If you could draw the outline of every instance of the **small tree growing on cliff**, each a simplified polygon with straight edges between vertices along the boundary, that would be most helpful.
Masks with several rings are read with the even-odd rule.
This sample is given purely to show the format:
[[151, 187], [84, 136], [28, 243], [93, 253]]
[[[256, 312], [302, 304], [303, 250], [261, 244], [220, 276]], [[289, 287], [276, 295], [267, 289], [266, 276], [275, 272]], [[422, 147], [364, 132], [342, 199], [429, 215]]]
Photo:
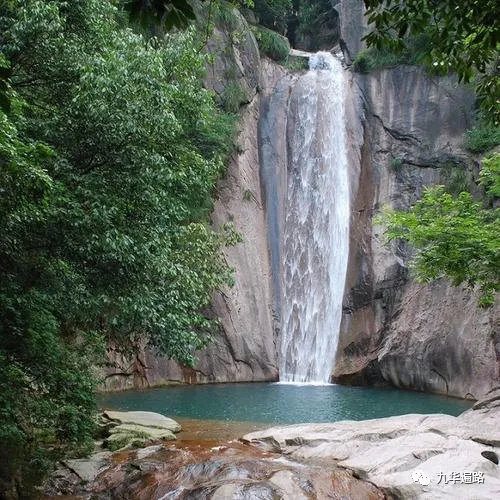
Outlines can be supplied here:
[[476, 202], [468, 192], [461, 192], [456, 198], [446, 192], [444, 186], [438, 186], [426, 190], [423, 197], [408, 211], [394, 211], [386, 213], [381, 219], [388, 225], [386, 235], [389, 240], [404, 239], [412, 245], [416, 253], [411, 265], [419, 281], [429, 282], [445, 275], [455, 285], [466, 284], [470, 286], [478, 286], [481, 292], [480, 305], [485, 306], [493, 304], [496, 293], [499, 289], [500, 265], [500, 208], [492, 208], [500, 196], [500, 153], [495, 153], [483, 160], [483, 166], [481, 172], [481, 182], [485, 188], [486, 196], [483, 203]]

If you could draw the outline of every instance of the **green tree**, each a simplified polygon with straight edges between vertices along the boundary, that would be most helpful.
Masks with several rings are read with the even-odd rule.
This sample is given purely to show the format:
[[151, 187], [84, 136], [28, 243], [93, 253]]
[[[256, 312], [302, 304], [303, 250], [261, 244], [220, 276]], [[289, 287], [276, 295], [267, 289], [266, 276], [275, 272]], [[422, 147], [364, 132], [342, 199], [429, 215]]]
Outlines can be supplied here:
[[254, 0], [254, 9], [259, 19], [260, 24], [268, 28], [276, 31], [282, 34], [285, 34], [287, 29], [289, 19], [292, 13], [292, 0]]
[[383, 219], [387, 226], [386, 234], [389, 240], [402, 239], [408, 242], [416, 252], [411, 264], [416, 276], [420, 281], [428, 282], [444, 276], [451, 280], [454, 285], [465, 284], [479, 287], [481, 292], [480, 304], [485, 306], [493, 303], [500, 284], [500, 209], [492, 207], [494, 200], [500, 196], [500, 153], [495, 153], [483, 160], [481, 180], [486, 192], [485, 204], [475, 202], [469, 193], [461, 192], [456, 198], [446, 192], [444, 185], [427, 189], [422, 198], [408, 211], [394, 211], [386, 213]]
[[15, 0], [3, 3], [0, 9], [0, 60], [9, 104], [0, 114], [0, 438], [8, 451], [0, 461], [0, 497], [21, 482], [25, 488], [39, 479], [40, 461], [60, 452], [84, 448], [92, 436], [95, 380], [93, 370], [109, 340], [124, 350], [132, 349], [139, 335], [164, 354], [191, 366], [195, 361], [195, 351], [208, 344], [215, 322], [204, 315], [214, 289], [232, 280], [232, 274], [221, 256], [221, 248], [238, 240], [230, 227], [214, 233], [209, 224], [213, 190], [232, 146], [233, 117], [222, 114], [215, 106], [212, 93], [203, 88], [204, 61], [194, 30], [146, 39], [128, 28], [122, 12], [111, 2], [99, 0]]
[[398, 0], [364, 0], [367, 11], [368, 22], [374, 26], [374, 30], [366, 36], [367, 45], [378, 48], [389, 47], [398, 54], [405, 51], [405, 37], [416, 38], [425, 33], [427, 41], [426, 46], [419, 54], [419, 62], [425, 64], [436, 73], [456, 72], [460, 81], [467, 82], [474, 80], [481, 105], [486, 115], [498, 125], [500, 118], [499, 110], [500, 92], [498, 69], [498, 49], [500, 41], [500, 28], [498, 22], [498, 3], [494, 0], [472, 0], [465, 3], [459, 0], [406, 0], [402, 2]]

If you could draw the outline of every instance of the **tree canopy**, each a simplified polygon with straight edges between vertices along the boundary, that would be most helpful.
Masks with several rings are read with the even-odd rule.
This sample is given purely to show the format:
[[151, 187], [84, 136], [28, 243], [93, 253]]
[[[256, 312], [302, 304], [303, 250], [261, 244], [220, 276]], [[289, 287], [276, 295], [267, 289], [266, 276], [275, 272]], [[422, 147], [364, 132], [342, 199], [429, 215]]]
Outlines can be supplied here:
[[95, 380], [93, 367], [101, 361], [108, 341], [125, 350], [144, 337], [163, 354], [190, 366], [194, 361], [195, 351], [208, 343], [215, 324], [206, 314], [212, 290], [232, 280], [232, 273], [222, 258], [221, 248], [238, 240], [230, 227], [214, 233], [209, 224], [213, 191], [232, 147], [234, 117], [222, 113], [215, 105], [212, 93], [203, 88], [204, 61], [194, 29], [147, 39], [129, 28], [126, 16], [113, 2], [98, 0], [15, 0], [3, 3], [0, 10], [0, 63], [9, 105], [0, 111], [0, 386], [0, 438], [5, 453], [0, 461], [0, 494], [12, 485], [11, 479], [22, 476], [24, 488], [30, 486], [29, 476], [44, 470], [39, 461], [51, 451], [83, 447], [92, 436]]

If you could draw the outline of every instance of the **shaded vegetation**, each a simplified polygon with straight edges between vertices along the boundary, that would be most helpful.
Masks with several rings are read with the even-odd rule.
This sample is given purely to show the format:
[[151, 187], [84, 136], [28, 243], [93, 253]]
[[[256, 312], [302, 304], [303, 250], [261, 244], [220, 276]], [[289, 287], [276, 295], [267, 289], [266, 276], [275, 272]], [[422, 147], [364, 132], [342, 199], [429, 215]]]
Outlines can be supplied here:
[[474, 153], [484, 153], [500, 144], [500, 127], [484, 121], [480, 119], [474, 127], [466, 133], [465, 148]]
[[260, 24], [270, 29], [278, 32], [285, 35], [288, 27], [289, 18], [292, 14], [292, 0], [254, 0], [254, 11], [258, 18]]
[[353, 62], [353, 67], [356, 72], [364, 73], [368, 73], [373, 70], [394, 66], [402, 64], [415, 65], [422, 63], [428, 49], [429, 39], [426, 34], [422, 34], [413, 38], [405, 38], [402, 42], [404, 48], [400, 51], [396, 52], [389, 46], [372, 47], [363, 50], [358, 53]]
[[293, 1], [293, 14], [289, 20], [287, 34], [295, 48], [302, 48], [309, 51], [315, 51], [323, 49], [331, 49], [338, 42], [340, 37], [339, 26], [339, 15], [336, 9], [333, 9], [331, 0], [316, 0], [312, 1], [300, 0]]

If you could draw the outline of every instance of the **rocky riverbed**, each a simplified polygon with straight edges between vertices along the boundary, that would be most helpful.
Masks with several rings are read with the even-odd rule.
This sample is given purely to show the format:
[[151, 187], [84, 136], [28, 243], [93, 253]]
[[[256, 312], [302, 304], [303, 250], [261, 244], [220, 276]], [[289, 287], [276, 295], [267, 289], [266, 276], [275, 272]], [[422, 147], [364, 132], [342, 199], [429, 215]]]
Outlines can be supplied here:
[[[103, 499], [280, 499], [284, 500], [342, 498], [347, 499], [438, 499], [450, 498], [485, 499], [500, 498], [500, 389], [458, 417], [446, 415], [408, 415], [361, 421], [345, 421], [329, 424], [304, 424], [273, 428], [249, 433], [239, 440], [198, 439], [198, 432], [185, 439], [177, 439], [180, 426], [175, 421], [151, 412], [104, 412], [103, 423], [109, 433], [103, 444], [113, 447], [123, 443], [122, 450], [102, 450], [88, 459], [63, 461], [45, 486], [46, 498], [61, 497]], [[111, 437], [122, 434], [122, 439]]]

